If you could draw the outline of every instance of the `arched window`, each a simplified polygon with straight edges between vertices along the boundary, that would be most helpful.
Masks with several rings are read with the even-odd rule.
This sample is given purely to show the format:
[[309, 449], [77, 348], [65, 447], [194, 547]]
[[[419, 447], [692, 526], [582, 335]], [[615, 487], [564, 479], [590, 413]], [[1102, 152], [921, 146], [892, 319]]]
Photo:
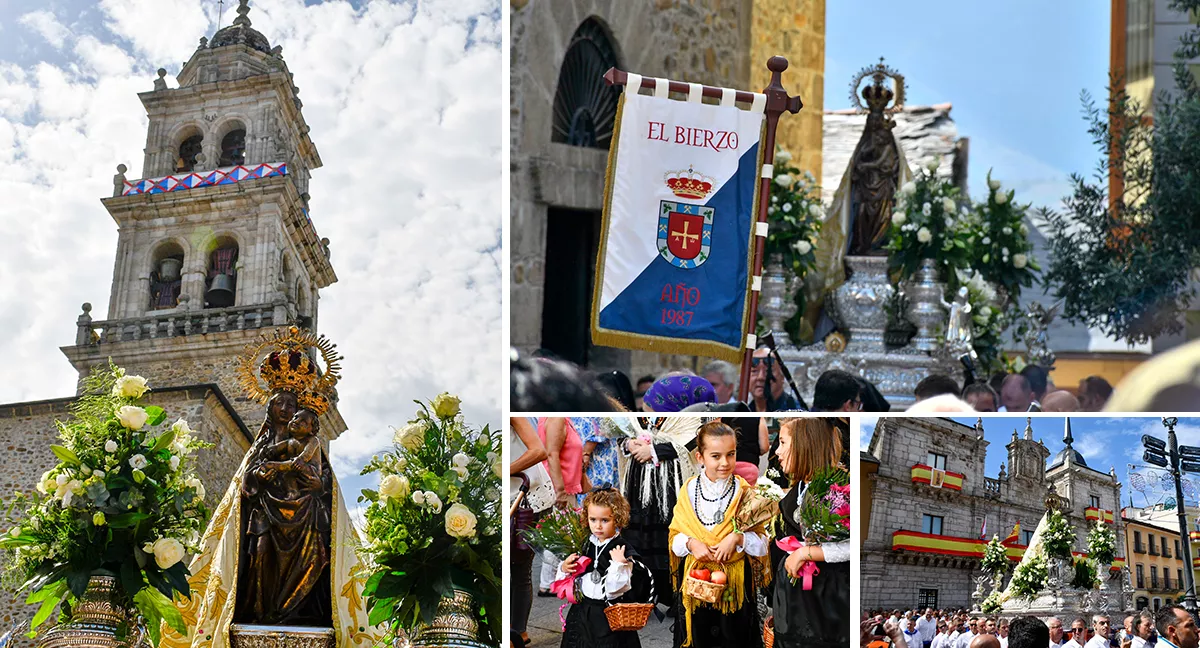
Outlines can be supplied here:
[[587, 18], [575, 32], [564, 56], [553, 104], [552, 141], [575, 146], [607, 149], [612, 135], [618, 100], [618, 90], [604, 81], [603, 76], [609, 68], [619, 67], [615, 48], [601, 23], [596, 18]]
[[221, 154], [218, 166], [223, 167], [241, 165], [245, 163], [245, 139], [246, 133], [244, 128], [238, 128], [231, 131], [224, 136], [221, 143]]
[[222, 308], [234, 305], [236, 297], [236, 263], [238, 255], [238, 246], [236, 241], [228, 237], [219, 237], [215, 242], [214, 248], [209, 255], [206, 277], [205, 308]]
[[178, 155], [176, 163], [176, 172], [189, 172], [194, 170], [196, 163], [196, 157], [202, 151], [203, 135], [197, 134], [184, 139], [180, 145], [178, 151]]
[[159, 246], [152, 255], [150, 277], [150, 291], [148, 309], [153, 310], [171, 309], [177, 306], [181, 290], [181, 274], [184, 258], [184, 251], [178, 243], [171, 241]]

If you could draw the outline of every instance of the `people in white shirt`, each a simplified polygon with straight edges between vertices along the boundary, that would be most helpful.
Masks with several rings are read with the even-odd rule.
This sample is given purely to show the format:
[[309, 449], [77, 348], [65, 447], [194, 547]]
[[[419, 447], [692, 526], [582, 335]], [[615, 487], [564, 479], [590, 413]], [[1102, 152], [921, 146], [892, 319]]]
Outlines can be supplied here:
[[[576, 583], [582, 583], [581, 590], [584, 596], [590, 599], [604, 601], [618, 598], [631, 589], [632, 562], [617, 562], [613, 560], [610, 564], [604, 578], [598, 581], [588, 578], [577, 579]], [[597, 555], [613, 538], [601, 541], [594, 534], [589, 536], [590, 543], [597, 548]], [[560, 563], [554, 580], [561, 580], [569, 574], [564, 572]]]
[[1051, 617], [1047, 622], [1050, 632], [1049, 648], [1062, 648], [1064, 641], [1064, 634], [1062, 621], [1056, 617]]
[[1110, 623], [1107, 616], [1099, 615], [1095, 615], [1093, 619], [1094, 636], [1085, 644], [1085, 648], [1107, 648], [1109, 644], [1109, 635], [1111, 631]]
[[928, 648], [944, 648], [949, 637], [948, 629], [944, 621], [938, 621], [937, 631]]
[[923, 644], [914, 618], [909, 617], [906, 622], [903, 635], [908, 648], [918, 648]]
[[930, 648], [932, 640], [937, 633], [937, 619], [933, 618], [932, 609], [927, 608], [924, 614], [918, 618], [917, 627], [922, 639], [922, 645], [926, 648]]

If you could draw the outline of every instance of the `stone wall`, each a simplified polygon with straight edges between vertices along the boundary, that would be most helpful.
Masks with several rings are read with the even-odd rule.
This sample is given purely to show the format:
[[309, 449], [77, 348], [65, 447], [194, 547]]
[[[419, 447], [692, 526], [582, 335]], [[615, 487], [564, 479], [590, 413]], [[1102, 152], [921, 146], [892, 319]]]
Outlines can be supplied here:
[[757, 91], [769, 84], [770, 72], [765, 65], [770, 56], [780, 55], [788, 58], [789, 66], [782, 76], [783, 85], [790, 95], [800, 95], [805, 107], [796, 115], [786, 114], [781, 117], [777, 133], [777, 143], [792, 152], [795, 166], [813, 174], [818, 184], [822, 183], [822, 128], [824, 107], [825, 9], [826, 0], [794, 0], [787, 2], [772, 0], [755, 0], [753, 10], [749, 62], [750, 88]]
[[886, 554], [864, 552], [860, 564], [861, 609], [865, 612], [874, 608], [899, 609], [903, 610], [915, 608], [919, 602], [919, 589], [936, 589], [938, 593], [937, 606], [948, 609], [969, 608], [971, 604], [970, 596], [974, 589], [972, 582], [972, 569], [952, 566], [937, 560], [912, 564], [901, 563]]
[[[205, 502], [210, 508], [215, 507], [226, 490], [251, 441], [238, 426], [213, 389], [203, 386], [157, 391], [147, 395], [146, 403], [164, 407], [170, 422], [181, 417], [187, 419], [197, 437], [214, 444], [213, 448], [199, 452], [196, 456], [196, 471], [206, 488]], [[31, 492], [42, 474], [58, 462], [48, 447], [58, 441], [55, 421], [69, 418], [69, 407], [74, 398], [60, 399], [0, 406], [0, 494], [7, 497], [15, 491]], [[32, 617], [37, 605], [23, 605], [24, 596], [17, 599], [10, 590], [0, 590], [0, 634], [13, 624]]]

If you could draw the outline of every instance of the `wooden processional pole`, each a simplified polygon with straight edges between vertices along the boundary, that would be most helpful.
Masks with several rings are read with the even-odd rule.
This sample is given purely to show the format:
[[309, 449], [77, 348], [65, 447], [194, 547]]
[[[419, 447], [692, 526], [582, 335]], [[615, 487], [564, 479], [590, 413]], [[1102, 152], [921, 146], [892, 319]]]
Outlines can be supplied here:
[[[770, 185], [775, 174], [762, 172], [773, 166], [775, 137], [779, 118], [783, 112], [798, 113], [804, 106], [799, 96], [789, 97], [781, 82], [781, 73], [788, 68], [788, 59], [776, 55], [768, 60], [767, 67], [772, 73], [771, 80], [762, 93], [766, 95], [765, 111], [766, 127], [762, 144], [764, 168], [760, 169], [759, 200], [756, 226], [752, 232], [755, 237], [754, 252], [751, 260], [753, 272], [750, 278], [751, 286], [760, 288], [764, 249], [767, 231], [767, 213]], [[748, 397], [751, 362], [755, 345], [748, 339], [743, 341], [746, 346], [742, 363], [738, 395], [739, 400], [745, 402]], [[628, 73], [611, 67], [603, 77], [609, 85], [627, 85]], [[759, 289], [750, 290], [750, 299], [747, 315], [749, 322], [746, 328], [753, 331], [758, 305]], [[720, 100], [726, 93], [723, 88], [702, 85], [701, 96]], [[669, 81], [668, 91], [687, 94], [693, 86], [685, 82]], [[755, 93], [736, 91], [735, 101], [749, 104], [754, 101]], [[643, 77], [640, 88], [654, 89], [659, 81], [652, 77]]]
[[[789, 97], [781, 82], [781, 73], [788, 68], [787, 58], [775, 56], [768, 59], [767, 68], [772, 72], [769, 84], [763, 91], [766, 96], [765, 118], [766, 124], [763, 146], [763, 171], [773, 166], [776, 131], [780, 115], [785, 112], [798, 113], [803, 106], [800, 96]], [[752, 264], [751, 286], [759, 288], [750, 291], [750, 297], [746, 329], [754, 333], [760, 291], [764, 249], [767, 233], [767, 211], [769, 204], [770, 187], [774, 174], [770, 172], [761, 172], [760, 176], [758, 213], [754, 232], [755, 240]], [[737, 399], [742, 402], [748, 402], [752, 357], [756, 347], [748, 336], [742, 362]]]

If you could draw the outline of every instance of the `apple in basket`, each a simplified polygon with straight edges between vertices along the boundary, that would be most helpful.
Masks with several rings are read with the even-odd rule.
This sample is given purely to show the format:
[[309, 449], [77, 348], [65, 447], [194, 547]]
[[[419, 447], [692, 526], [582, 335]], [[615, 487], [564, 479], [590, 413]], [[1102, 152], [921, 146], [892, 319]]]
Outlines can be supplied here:
[[711, 574], [711, 580], [714, 584], [723, 585], [727, 583], [727, 576], [725, 572], [721, 571], [713, 571]]
[[710, 570], [706, 569], [695, 569], [690, 572], [690, 575], [694, 578], [698, 580], [705, 581], [710, 581], [711, 575]]

